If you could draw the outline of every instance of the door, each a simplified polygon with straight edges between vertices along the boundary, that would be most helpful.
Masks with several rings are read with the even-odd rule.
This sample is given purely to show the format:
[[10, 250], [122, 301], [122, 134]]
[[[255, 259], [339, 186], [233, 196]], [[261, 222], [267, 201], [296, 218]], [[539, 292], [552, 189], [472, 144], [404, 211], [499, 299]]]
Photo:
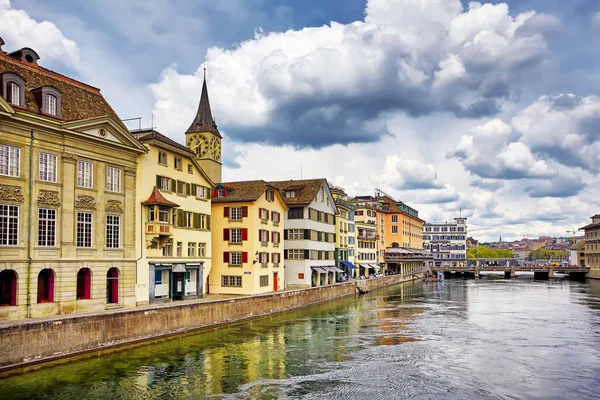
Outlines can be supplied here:
[[173, 273], [172, 292], [173, 294], [172, 299], [175, 300], [183, 300], [184, 296], [184, 273]]
[[278, 273], [274, 272], [273, 275], [273, 291], [276, 292], [278, 291]]

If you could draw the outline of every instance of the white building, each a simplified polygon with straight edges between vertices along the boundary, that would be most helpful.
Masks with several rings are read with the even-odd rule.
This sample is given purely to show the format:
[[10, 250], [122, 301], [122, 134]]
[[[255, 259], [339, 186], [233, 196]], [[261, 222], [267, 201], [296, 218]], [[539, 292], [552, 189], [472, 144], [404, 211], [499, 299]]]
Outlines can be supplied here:
[[370, 196], [359, 196], [353, 199], [355, 207], [354, 218], [356, 242], [355, 263], [359, 268], [359, 276], [367, 276], [375, 273], [379, 273], [381, 269], [379, 265], [378, 258], [377, 209], [377, 202]]
[[289, 209], [285, 213], [284, 248], [284, 262], [285, 280], [289, 289], [321, 286], [335, 283], [341, 270], [335, 266], [336, 226], [336, 216], [338, 212], [326, 179], [314, 179], [310, 180], [296, 180], [269, 182], [279, 189]]
[[466, 254], [467, 248], [466, 244], [467, 232], [466, 218], [454, 218], [454, 222], [436, 223], [425, 223], [423, 226], [423, 248], [433, 254], [435, 266], [457, 267], [464, 266], [466, 262]]

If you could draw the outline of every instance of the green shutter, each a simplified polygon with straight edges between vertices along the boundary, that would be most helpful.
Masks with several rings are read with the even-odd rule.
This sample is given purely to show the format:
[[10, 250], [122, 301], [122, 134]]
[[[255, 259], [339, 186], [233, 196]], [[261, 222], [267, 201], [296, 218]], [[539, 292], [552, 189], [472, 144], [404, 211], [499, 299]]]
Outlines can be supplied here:
[[185, 226], [185, 212], [181, 209], [177, 209], [177, 226], [181, 227]]
[[193, 223], [193, 227], [197, 229], [200, 227], [200, 215], [197, 213], [193, 213], [193, 218], [192, 216]]
[[210, 215], [206, 215], [206, 227], [209, 231], [211, 228], [211, 217]]
[[161, 177], [162, 176], [158, 175], [156, 177], [156, 187], [159, 188], [160, 188], [160, 181]]
[[177, 181], [175, 179], [171, 179], [171, 188], [170, 186], [171, 192], [176, 192], [177, 190]]
[[310, 251], [307, 249], [305, 249], [304, 252], [304, 259], [308, 260], [309, 258], [310, 260]]
[[197, 194], [197, 185], [193, 184], [191, 184], [191, 195], [196, 196]]
[[288, 240], [288, 229], [284, 229], [284, 240]]
[[190, 183], [185, 183], [185, 193], [188, 197], [190, 195], [191, 191], [191, 187]]

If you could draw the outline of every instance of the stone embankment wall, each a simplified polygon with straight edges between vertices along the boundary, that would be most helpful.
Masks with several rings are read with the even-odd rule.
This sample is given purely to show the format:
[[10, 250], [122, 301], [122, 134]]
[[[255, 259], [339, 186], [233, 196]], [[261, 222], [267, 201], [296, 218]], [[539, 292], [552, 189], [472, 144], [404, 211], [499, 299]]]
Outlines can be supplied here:
[[[357, 290], [355, 281], [322, 287], [222, 300], [187, 303], [174, 303], [86, 315], [72, 315], [36, 320], [26, 320], [0, 325], [0, 345], [3, 350], [0, 354], [0, 371], [79, 354], [142, 341], [267, 315], [285, 311], [341, 297], [355, 294]], [[370, 290], [399, 283], [410, 279], [397, 275], [359, 282], [363, 288]]]

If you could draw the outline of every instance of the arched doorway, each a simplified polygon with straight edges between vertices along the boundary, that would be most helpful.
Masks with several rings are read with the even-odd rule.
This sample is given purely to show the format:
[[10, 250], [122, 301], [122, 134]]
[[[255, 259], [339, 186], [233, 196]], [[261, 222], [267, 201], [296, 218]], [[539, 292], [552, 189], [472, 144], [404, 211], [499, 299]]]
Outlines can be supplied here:
[[119, 270], [113, 267], [108, 270], [107, 275], [107, 283], [106, 287], [107, 303], [110, 304], [118, 304], [118, 290]]
[[38, 274], [37, 301], [39, 303], [45, 303], [54, 301], [54, 273], [52, 269], [44, 269]]
[[16, 305], [17, 280], [17, 276], [14, 270], [7, 269], [0, 272], [0, 306], [12, 306]]
[[81, 268], [77, 274], [77, 289], [76, 296], [77, 300], [91, 299], [91, 273], [90, 269], [86, 268]]

